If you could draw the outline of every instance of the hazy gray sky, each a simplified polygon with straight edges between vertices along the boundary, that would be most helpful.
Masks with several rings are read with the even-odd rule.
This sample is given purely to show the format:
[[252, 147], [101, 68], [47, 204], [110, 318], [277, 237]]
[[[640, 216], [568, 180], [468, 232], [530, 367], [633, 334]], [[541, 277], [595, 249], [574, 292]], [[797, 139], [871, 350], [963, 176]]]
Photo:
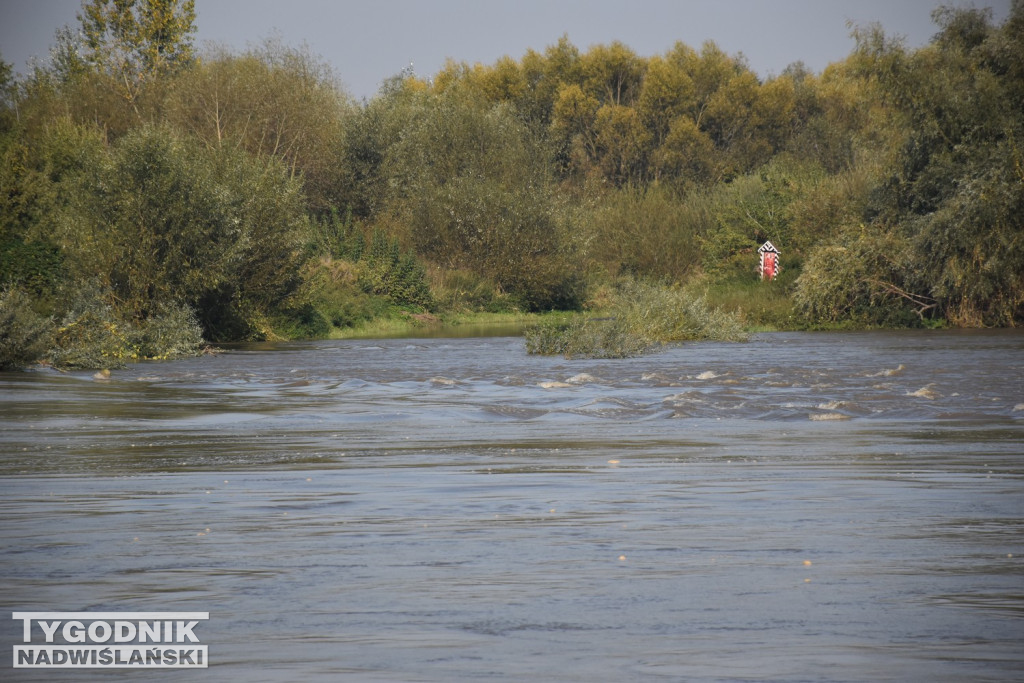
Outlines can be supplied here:
[[[210, 41], [239, 50], [274, 35], [293, 47], [305, 44], [332, 66], [349, 92], [359, 98], [373, 96], [381, 82], [412, 62], [419, 76], [433, 76], [449, 57], [461, 62], [490, 64], [505, 55], [518, 59], [530, 48], [541, 51], [565, 34], [582, 51], [595, 44], [619, 40], [644, 57], [665, 53], [679, 40], [696, 48], [711, 39], [729, 54], [744, 53], [753, 69], [763, 77], [780, 73], [788, 64], [800, 60], [815, 72], [848, 55], [853, 46], [847, 21], [859, 26], [878, 21], [888, 33], [904, 36], [911, 48], [925, 44], [936, 31], [929, 15], [939, 5], [991, 7], [998, 22], [1007, 17], [1011, 0], [719, 0], [196, 0], [198, 46]], [[30, 57], [46, 58], [58, 27], [75, 24], [82, 0], [0, 0], [0, 55], [23, 73]]]

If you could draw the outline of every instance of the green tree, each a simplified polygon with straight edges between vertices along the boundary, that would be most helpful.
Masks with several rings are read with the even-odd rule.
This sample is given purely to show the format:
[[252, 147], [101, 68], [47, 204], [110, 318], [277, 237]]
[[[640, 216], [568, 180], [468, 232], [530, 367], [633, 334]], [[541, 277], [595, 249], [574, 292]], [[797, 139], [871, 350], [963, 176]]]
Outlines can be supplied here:
[[196, 31], [194, 0], [90, 0], [78, 15], [81, 28], [79, 44], [64, 44], [65, 57], [71, 65], [79, 62], [87, 68], [113, 77], [121, 95], [130, 103], [134, 103], [147, 82], [191, 66], [194, 61], [191, 36]]
[[622, 106], [631, 106], [640, 92], [647, 63], [621, 42], [616, 41], [609, 45], [595, 45], [582, 56], [580, 67], [585, 92], [603, 104]]
[[721, 156], [711, 140], [688, 115], [675, 117], [669, 124], [669, 128], [665, 138], [652, 155], [653, 175], [656, 180], [669, 183], [680, 189], [686, 189], [694, 185], [707, 185], [720, 179], [722, 171]]
[[628, 186], [609, 193], [587, 214], [585, 224], [593, 231], [589, 243], [588, 255], [614, 278], [625, 273], [665, 282], [683, 282], [700, 268], [702, 255], [699, 246], [698, 225], [690, 218], [696, 202], [679, 196], [663, 186], [644, 188]]
[[36, 298], [35, 306], [48, 309], [66, 276], [66, 257], [54, 238], [57, 221], [68, 201], [68, 188], [74, 178], [101, 168], [105, 153], [101, 136], [93, 129], [75, 125], [65, 118], [54, 121], [37, 136], [12, 134], [0, 139], [0, 283], [16, 286]]
[[341, 202], [339, 187], [343, 187], [343, 162], [339, 157], [344, 126], [353, 113], [353, 106], [329, 66], [306, 51], [287, 48], [275, 41], [270, 41], [239, 56], [223, 51], [213, 51], [197, 66], [176, 80], [168, 95], [163, 114], [166, 121], [194, 135], [212, 149], [237, 148], [256, 156], [271, 156], [281, 159], [295, 177], [301, 176], [311, 210], [322, 215]]
[[[857, 32], [858, 48], [851, 62], [861, 77], [874, 85], [884, 102], [893, 110], [903, 138], [888, 164], [885, 178], [864, 215], [869, 222], [861, 234], [847, 229], [841, 236], [855, 244], [827, 244], [809, 261], [801, 296], [804, 308], [838, 318], [851, 311], [872, 311], [876, 320], [890, 320], [894, 311], [911, 310], [923, 318], [940, 317], [960, 326], [1017, 324], [1024, 316], [1024, 180], [1020, 142], [1024, 136], [1019, 77], [1024, 45], [1024, 2], [1013, 2], [1010, 18], [1000, 27], [993, 26], [988, 11], [941, 9], [933, 15], [941, 28], [932, 44], [909, 53], [900, 42], [888, 39], [877, 27]], [[832, 291], [843, 292], [829, 303], [813, 285], [816, 264], [841, 247], [856, 252], [860, 267], [834, 272]]]
[[745, 70], [727, 81], [710, 97], [705, 111], [703, 127], [718, 147], [724, 151], [733, 168], [734, 173], [743, 173], [754, 169], [766, 162], [783, 144], [791, 134], [793, 121], [793, 89], [789, 79], [776, 79], [762, 86], [754, 74]]
[[578, 271], [569, 256], [549, 162], [550, 155], [546, 144], [505, 104], [492, 105], [464, 89], [449, 88], [439, 94], [426, 93], [408, 94], [404, 104], [410, 113], [380, 167], [388, 189], [390, 231], [416, 248], [416, 252], [444, 269], [471, 271], [492, 281], [530, 308], [545, 308], [566, 303], [573, 306], [579, 293], [574, 289]]
[[161, 119], [168, 87], [176, 77], [195, 64], [192, 43], [195, 15], [192, 0], [91, 0], [84, 3], [75, 29], [65, 26], [58, 30], [48, 66], [37, 65], [20, 86], [24, 94], [18, 102], [21, 122], [29, 135], [34, 135], [60, 117], [69, 116], [73, 121], [98, 126], [111, 141], [144, 121], [153, 122]]
[[597, 163], [603, 177], [620, 186], [629, 183], [640, 184], [647, 180], [648, 164], [651, 141], [650, 131], [643, 123], [639, 114], [634, 108], [620, 105], [603, 105], [595, 114], [594, 129]]
[[107, 291], [119, 314], [130, 321], [145, 322], [170, 306], [185, 305], [196, 311], [207, 339], [217, 341], [269, 335], [272, 315], [293, 305], [302, 287], [301, 269], [308, 232], [300, 187], [275, 160], [258, 160], [235, 150], [207, 150], [163, 127], [146, 126], [127, 135], [85, 172], [69, 175], [62, 183], [66, 202], [52, 224], [50, 239], [61, 248], [75, 282], [97, 281], [100, 291]]
[[547, 47], [542, 55], [529, 51], [522, 61], [522, 66], [529, 89], [524, 107], [528, 107], [528, 112], [525, 116], [526, 120], [536, 125], [541, 130], [551, 125], [553, 110], [560, 90], [564, 85], [581, 83], [581, 57], [578, 50], [564, 34], [555, 44]]
[[17, 120], [16, 106], [17, 108], [16, 87], [12, 65], [0, 58], [0, 135], [5, 135], [13, 128]]
[[338, 150], [338, 167], [341, 175], [336, 190], [339, 206], [349, 207], [355, 217], [367, 219], [386, 209], [392, 189], [384, 165], [392, 145], [396, 144], [406, 126], [410, 125], [418, 107], [416, 103], [418, 96], [399, 87], [380, 95], [358, 109], [346, 122], [342, 129]]
[[487, 100], [493, 103], [506, 102], [517, 104], [526, 95], [527, 83], [523, 72], [519, 64], [508, 56], [503, 56], [494, 65], [485, 68], [479, 65], [473, 70], [474, 78], [477, 82], [475, 86]]
[[586, 173], [597, 156], [597, 136], [594, 128], [600, 104], [597, 99], [586, 94], [578, 84], [570, 84], [561, 87], [557, 95], [553, 109], [551, 131], [559, 148], [559, 158], [566, 171]]
[[941, 28], [933, 44], [895, 62], [893, 69], [879, 72], [880, 81], [907, 119], [911, 134], [901, 153], [897, 172], [887, 184], [884, 213], [902, 223], [918, 257], [907, 277], [917, 295], [936, 299], [940, 313], [959, 325], [1010, 324], [1024, 313], [1024, 187], [1019, 140], [1024, 139], [1024, 115], [1014, 95], [1021, 88], [1005, 66], [992, 59], [993, 52], [1016, 53], [1017, 61], [1024, 52], [1024, 34], [1017, 32], [1024, 13], [1024, 4], [1015, 2], [1011, 17], [1001, 29], [992, 25], [990, 11], [939, 9], [933, 16]]
[[655, 145], [662, 145], [669, 134], [673, 120], [686, 115], [694, 109], [695, 87], [691, 76], [676, 60], [655, 56], [649, 60], [641, 91], [636, 106], [641, 118], [649, 130]]
[[742, 61], [731, 58], [712, 41], [705, 41], [699, 54], [682, 44], [677, 44], [668, 57], [672, 60], [681, 64], [689, 73], [694, 84], [695, 92], [694, 106], [691, 114], [700, 129], [705, 130], [705, 116], [712, 99], [718, 91], [736, 76], [747, 70]]
[[[851, 169], [856, 164], [858, 152], [866, 148], [870, 107], [875, 99], [868, 85], [854, 75], [842, 64], [830, 65], [820, 77], [810, 73], [802, 63], [798, 62], [787, 67], [781, 76], [791, 82], [793, 90], [793, 133], [785, 145], [786, 151], [809, 161], [818, 163], [831, 173], [841, 173]], [[883, 131], [893, 126], [879, 125], [878, 129]]]

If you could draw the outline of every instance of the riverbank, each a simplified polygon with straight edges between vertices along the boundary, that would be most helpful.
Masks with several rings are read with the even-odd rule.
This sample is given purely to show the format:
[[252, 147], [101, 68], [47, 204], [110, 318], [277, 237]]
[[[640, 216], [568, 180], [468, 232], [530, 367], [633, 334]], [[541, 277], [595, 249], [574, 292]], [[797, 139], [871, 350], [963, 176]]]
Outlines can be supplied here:
[[[605, 318], [615, 315], [613, 296], [595, 296], [584, 311], [553, 311], [534, 313], [515, 310], [499, 312], [442, 312], [437, 315], [399, 311], [361, 321], [354, 325], [331, 329], [326, 339], [441, 337], [462, 337], [519, 336], [536, 326], [560, 326], [580, 317]], [[702, 299], [710, 310], [718, 309], [734, 318], [745, 333], [806, 331], [881, 329], [876, 325], [850, 320], [839, 323], [815, 324], [799, 314], [792, 300], [790, 283], [730, 281], [713, 283], [684, 290], [690, 299]]]

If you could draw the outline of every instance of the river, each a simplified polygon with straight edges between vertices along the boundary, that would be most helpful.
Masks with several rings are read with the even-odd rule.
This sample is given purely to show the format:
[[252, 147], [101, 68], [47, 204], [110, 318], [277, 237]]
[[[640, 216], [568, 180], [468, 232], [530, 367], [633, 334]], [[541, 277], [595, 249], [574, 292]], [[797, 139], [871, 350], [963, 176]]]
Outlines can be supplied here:
[[[133, 365], [102, 380], [89, 372], [0, 373], [0, 605], [0, 666], [5, 680], [54, 680], [53, 670], [12, 668], [12, 647], [22, 642], [22, 625], [12, 612], [210, 612], [194, 632], [208, 648], [209, 669], [160, 673], [159, 680], [277, 681], [1021, 681], [1024, 664], [1024, 334], [1014, 331], [764, 333], [742, 344], [692, 343], [627, 360], [570, 360], [526, 355], [522, 340], [514, 337], [356, 340], [238, 346], [208, 357]], [[61, 680], [149, 679], [139, 671], [63, 670]]]

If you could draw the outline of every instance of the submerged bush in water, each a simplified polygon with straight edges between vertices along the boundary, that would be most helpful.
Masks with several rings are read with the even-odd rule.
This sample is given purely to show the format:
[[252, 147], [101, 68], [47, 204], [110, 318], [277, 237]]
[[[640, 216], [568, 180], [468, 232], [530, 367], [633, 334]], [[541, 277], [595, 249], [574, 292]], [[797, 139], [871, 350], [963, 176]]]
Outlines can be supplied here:
[[607, 318], [593, 319], [578, 314], [567, 321], [545, 322], [525, 330], [527, 352], [533, 354], [562, 355], [568, 358], [576, 357], [599, 358], [621, 358], [639, 355], [648, 351], [655, 345], [654, 341], [638, 334], [630, 333], [620, 320]]
[[580, 315], [566, 321], [541, 323], [525, 332], [527, 352], [534, 354], [562, 355], [570, 357], [619, 358], [638, 355], [651, 350], [661, 344], [678, 341], [706, 339], [728, 341], [742, 341], [748, 338], [737, 317], [718, 308], [711, 308], [704, 298], [693, 298], [678, 289], [629, 282], [620, 289], [608, 317], [590, 318]]
[[30, 298], [18, 290], [10, 289], [0, 293], [0, 370], [19, 369], [32, 364], [44, 356], [52, 338], [53, 325], [51, 320], [40, 315], [33, 310]]
[[49, 361], [57, 368], [99, 369], [123, 367], [128, 360], [151, 359], [160, 360], [197, 355], [203, 347], [202, 329], [192, 309], [186, 305], [162, 304], [146, 319], [134, 321], [123, 320], [108, 300], [109, 296], [100, 286], [87, 285], [74, 299], [53, 336], [54, 347], [49, 353]]
[[202, 350], [204, 343], [201, 326], [193, 310], [186, 305], [165, 305], [155, 314], [135, 327], [135, 344], [138, 357], [149, 359], [170, 359], [197, 355]]
[[90, 296], [97, 292], [91, 291], [80, 295], [62, 319], [55, 335], [55, 346], [49, 355], [49, 360], [55, 367], [63, 369], [94, 369], [123, 367], [126, 360], [135, 356], [129, 333], [131, 329], [118, 318], [112, 306], [101, 296]]
[[622, 318], [627, 330], [658, 342], [710, 339], [726, 341], [744, 341], [747, 336], [738, 318], [718, 308], [711, 308], [703, 297], [694, 297], [677, 288], [668, 288], [628, 281], [619, 291], [615, 308], [616, 318]]

